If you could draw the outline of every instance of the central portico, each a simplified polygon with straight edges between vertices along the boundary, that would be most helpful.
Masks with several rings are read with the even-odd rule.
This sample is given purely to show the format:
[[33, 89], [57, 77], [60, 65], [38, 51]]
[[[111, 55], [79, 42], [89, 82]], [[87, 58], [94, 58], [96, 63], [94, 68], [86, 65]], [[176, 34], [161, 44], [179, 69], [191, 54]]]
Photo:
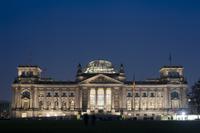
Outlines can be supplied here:
[[117, 93], [123, 85], [124, 84], [120, 81], [109, 77], [104, 74], [98, 74], [94, 76], [79, 83], [82, 85], [85, 90], [84, 91], [85, 93], [87, 89], [88, 91], [88, 99], [89, 100], [85, 101], [83, 96], [83, 101], [87, 102], [86, 103], [82, 102], [83, 106], [84, 105], [88, 102], [87, 109], [83, 109], [83, 110], [87, 110], [87, 113], [115, 113], [115, 110], [119, 111], [120, 105], [119, 93]]

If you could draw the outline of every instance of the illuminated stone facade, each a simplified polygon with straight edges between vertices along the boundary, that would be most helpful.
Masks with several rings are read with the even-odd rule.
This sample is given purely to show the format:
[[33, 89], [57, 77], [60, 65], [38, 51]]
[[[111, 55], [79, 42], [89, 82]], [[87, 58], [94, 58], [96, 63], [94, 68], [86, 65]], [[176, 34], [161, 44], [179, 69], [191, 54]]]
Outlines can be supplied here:
[[80, 64], [78, 67], [76, 81], [57, 81], [41, 77], [42, 70], [37, 66], [18, 66], [18, 76], [15, 80], [12, 86], [13, 97], [12, 98], [12, 116], [17, 118], [26, 117], [37, 117], [68, 116], [86, 113], [93, 113], [107, 115], [120, 115], [126, 117], [132, 117], [140, 119], [146, 117], [151, 117], [155, 119], [158, 119], [164, 116], [168, 116], [176, 114], [183, 110], [187, 109], [187, 89], [188, 87], [183, 74], [183, 67], [179, 66], [165, 66], [160, 69], [160, 78], [141, 81], [127, 81], [123, 65], [120, 65], [118, 70], [114, 68], [111, 62], [103, 60], [91, 61], [84, 69]]

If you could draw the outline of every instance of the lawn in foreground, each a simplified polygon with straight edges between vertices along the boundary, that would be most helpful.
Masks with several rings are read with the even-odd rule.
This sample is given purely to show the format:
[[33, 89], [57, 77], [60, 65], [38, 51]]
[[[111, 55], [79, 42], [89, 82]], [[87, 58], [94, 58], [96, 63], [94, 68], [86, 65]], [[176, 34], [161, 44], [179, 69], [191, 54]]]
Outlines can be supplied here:
[[199, 133], [200, 131], [200, 121], [97, 121], [95, 125], [91, 125], [85, 126], [83, 121], [79, 121], [51, 120], [3, 120], [1, 121], [0, 122], [0, 131], [4, 131], [9, 132], [9, 131], [16, 132], [28, 132], [26, 133], [35, 132], [49, 132], [60, 133], [58, 132], [65, 133], [77, 133], [75, 132], [82, 133], [88, 132], [97, 133], [116, 133], [120, 132], [125, 133], [147, 133], [145, 132], [152, 133]]

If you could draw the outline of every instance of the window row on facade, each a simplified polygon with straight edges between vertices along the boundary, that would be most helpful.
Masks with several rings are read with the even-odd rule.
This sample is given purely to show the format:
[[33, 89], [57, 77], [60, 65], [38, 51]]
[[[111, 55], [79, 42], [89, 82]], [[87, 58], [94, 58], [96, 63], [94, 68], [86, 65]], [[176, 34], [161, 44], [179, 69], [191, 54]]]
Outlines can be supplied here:
[[[40, 92], [39, 97], [45, 97], [46, 96], [47, 97], [75, 97], [75, 93], [73, 92], [61, 92], [63, 93], [59, 92], [47, 92], [44, 94], [45, 93], [41, 93]], [[45, 96], [44, 96], [44, 95], [45, 95]]]
[[62, 102], [56, 101], [48, 100], [45, 102], [41, 100], [40, 102], [39, 100], [39, 109], [42, 110], [74, 110], [75, 108], [75, 101], [74, 99], [70, 99], [67, 101], [60, 101]]
[[128, 92], [127, 93], [127, 97], [134, 97], [132, 96], [137, 97], [163, 97], [163, 96], [162, 92], [157, 92], [159, 93], [153, 92], [149, 92], [151, 93], [145, 92], [136, 92], [134, 93], [130, 91]]

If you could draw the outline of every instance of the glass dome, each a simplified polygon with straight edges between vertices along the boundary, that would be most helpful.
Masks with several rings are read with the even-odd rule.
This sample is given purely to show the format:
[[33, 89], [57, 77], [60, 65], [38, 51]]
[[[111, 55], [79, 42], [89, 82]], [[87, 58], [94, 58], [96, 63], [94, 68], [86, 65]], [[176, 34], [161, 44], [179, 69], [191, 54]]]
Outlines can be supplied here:
[[97, 60], [90, 62], [86, 67], [84, 71], [84, 73], [103, 73], [112, 74], [116, 73], [116, 72], [111, 62], [110, 61], [102, 60]]

